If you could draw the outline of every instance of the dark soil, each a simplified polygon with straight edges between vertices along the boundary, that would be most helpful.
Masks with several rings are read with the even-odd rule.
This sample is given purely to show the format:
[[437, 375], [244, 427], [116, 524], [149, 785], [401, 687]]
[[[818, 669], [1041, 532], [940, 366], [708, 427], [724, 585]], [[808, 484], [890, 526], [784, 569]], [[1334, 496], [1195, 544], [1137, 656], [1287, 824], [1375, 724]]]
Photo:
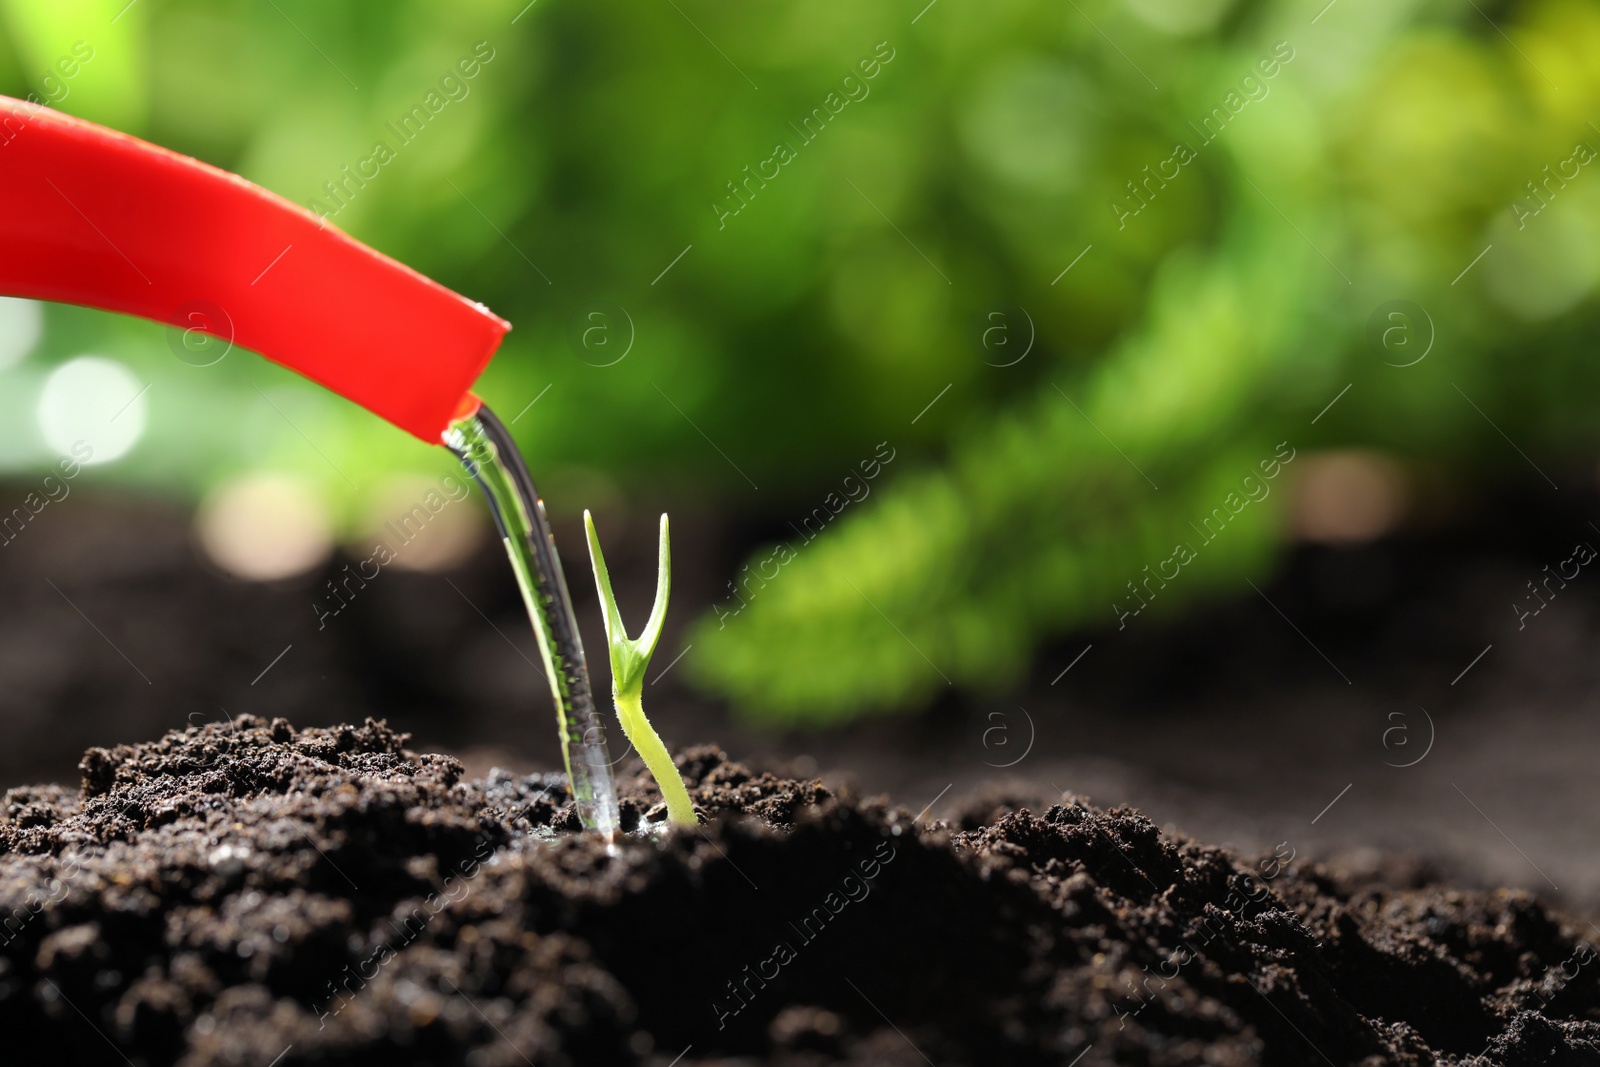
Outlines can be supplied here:
[[[578, 832], [559, 776], [465, 778], [455, 758], [412, 753], [386, 724], [297, 730], [284, 721], [242, 717], [84, 756], [82, 790], [50, 786], [11, 790], [0, 823], [0, 1027], [8, 1062], [172, 1064], [553, 1064], [766, 1062], [786, 1064], [1459, 1064], [1482, 1052], [1487, 1062], [1539, 1065], [1600, 1062], [1600, 972], [1588, 933], [1522, 892], [1456, 892], [1398, 864], [1378, 877], [1254, 861], [1165, 834], [1132, 809], [1099, 810], [1074, 798], [1037, 814], [997, 796], [969, 803], [957, 821], [921, 825], [904, 809], [741, 768], [713, 749], [692, 750], [680, 762], [706, 822], [698, 832], [637, 833], [614, 848]], [[654, 829], [664, 814], [655, 789], [641, 773], [623, 782], [625, 824]]]

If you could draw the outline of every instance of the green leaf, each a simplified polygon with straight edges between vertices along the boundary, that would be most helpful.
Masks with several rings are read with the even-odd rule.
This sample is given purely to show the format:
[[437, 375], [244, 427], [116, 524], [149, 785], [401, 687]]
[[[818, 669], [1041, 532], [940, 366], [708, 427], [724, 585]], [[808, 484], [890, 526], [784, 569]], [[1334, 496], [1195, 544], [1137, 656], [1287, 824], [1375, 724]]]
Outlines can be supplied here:
[[662, 631], [670, 592], [670, 555], [668, 517], [661, 516], [657, 590], [652, 612], [639, 639], [629, 639], [624, 628], [591, 513], [585, 509], [584, 519], [598, 594], [601, 602], [612, 671], [612, 694], [621, 726], [660, 786], [672, 822], [684, 826], [695, 826], [698, 821], [682, 778], [662, 741], [644, 714], [642, 706], [643, 678]]

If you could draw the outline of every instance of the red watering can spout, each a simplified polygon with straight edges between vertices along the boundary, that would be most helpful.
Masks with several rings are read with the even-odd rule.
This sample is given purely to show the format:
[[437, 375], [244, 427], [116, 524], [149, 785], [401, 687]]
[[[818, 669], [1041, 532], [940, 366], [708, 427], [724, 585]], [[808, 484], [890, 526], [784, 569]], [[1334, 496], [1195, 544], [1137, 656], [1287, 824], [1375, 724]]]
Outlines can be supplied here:
[[429, 443], [438, 443], [450, 420], [477, 410], [470, 388], [510, 326], [493, 313], [342, 233], [314, 214], [235, 175], [123, 134], [25, 102], [0, 96], [0, 294], [85, 305], [194, 329], [249, 348], [339, 393]]

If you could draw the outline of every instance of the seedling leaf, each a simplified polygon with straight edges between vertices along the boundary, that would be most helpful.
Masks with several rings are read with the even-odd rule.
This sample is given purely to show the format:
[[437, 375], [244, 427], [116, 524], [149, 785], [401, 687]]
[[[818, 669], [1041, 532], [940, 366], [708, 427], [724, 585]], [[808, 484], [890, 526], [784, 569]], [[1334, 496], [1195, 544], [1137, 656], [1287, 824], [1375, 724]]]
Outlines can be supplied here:
[[645, 673], [662, 631], [670, 593], [670, 556], [668, 518], [664, 513], [661, 517], [657, 592], [651, 614], [639, 639], [629, 639], [622, 622], [592, 516], [586, 509], [584, 519], [597, 590], [602, 605], [612, 676], [612, 694], [620, 723], [662, 791], [672, 823], [691, 827], [699, 824], [682, 778], [665, 746], [642, 710], [642, 691]]

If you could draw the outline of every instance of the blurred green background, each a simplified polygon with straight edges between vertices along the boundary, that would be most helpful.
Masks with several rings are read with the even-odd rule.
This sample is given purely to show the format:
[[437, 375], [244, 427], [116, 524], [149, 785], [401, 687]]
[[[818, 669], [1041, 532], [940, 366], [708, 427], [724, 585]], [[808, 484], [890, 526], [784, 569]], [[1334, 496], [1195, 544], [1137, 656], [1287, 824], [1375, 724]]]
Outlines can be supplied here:
[[[1355, 457], [1355, 487], [1392, 477], [1417, 515], [1496, 486], [1593, 464], [1600, 366], [1593, 350], [1600, 246], [1600, 8], [1591, 3], [1183, 0], [881, 4], [570, 3], [565, 0], [365, 3], [4, 0], [0, 87], [196, 156], [334, 216], [339, 227], [502, 314], [516, 325], [478, 390], [515, 428], [555, 515], [626, 501], [722, 515], [749, 551], [720, 600], [674, 608], [704, 612], [685, 664], [698, 684], [767, 721], [817, 722], [923, 705], [949, 685], [991, 692], [1018, 678], [1051, 635], [1115, 627], [1136, 582], [1188, 543], [1198, 550], [1148, 606], [1156, 616], [1244, 587], [1295, 534], [1293, 483], [1330, 453]], [[55, 460], [49, 403], [84, 387], [133, 410], [99, 443], [91, 480], [194, 502], [264, 472], [303, 487], [337, 539], [355, 540], [395, 477], [449, 473], [450, 457], [246, 352], [205, 367], [176, 356], [166, 328], [68, 307], [5, 304], [0, 321], [0, 474], [23, 481]], [[342, 207], [324, 188], [361, 159], [474, 52], [488, 60]], [[1212, 544], [1196, 528], [1285, 442], [1296, 457], [1266, 497], [1233, 513]], [[57, 368], [88, 353], [105, 362], [56, 379]]]

